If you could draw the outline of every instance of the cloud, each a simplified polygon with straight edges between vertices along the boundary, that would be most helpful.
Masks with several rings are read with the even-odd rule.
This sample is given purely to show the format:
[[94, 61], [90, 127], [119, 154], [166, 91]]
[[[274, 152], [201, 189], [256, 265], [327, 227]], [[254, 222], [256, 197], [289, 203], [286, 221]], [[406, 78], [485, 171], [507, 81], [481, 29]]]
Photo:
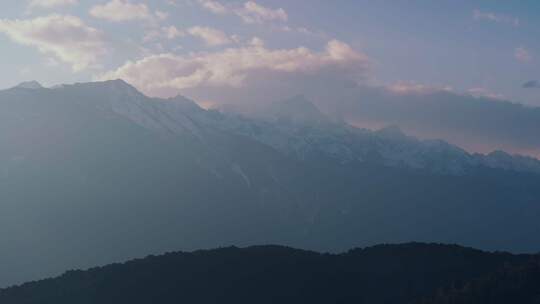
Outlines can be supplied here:
[[333, 91], [333, 98], [319, 102], [319, 107], [329, 113], [336, 113], [336, 116], [360, 127], [377, 128], [392, 125], [397, 125], [409, 134], [424, 138], [441, 138], [472, 151], [481, 152], [489, 152], [500, 149], [514, 153], [521, 153], [536, 156], [540, 155], [540, 138], [537, 133], [540, 128], [540, 108], [530, 107], [502, 100], [499, 96], [489, 96], [493, 94], [483, 88], [476, 88], [464, 93], [453, 90], [437, 90], [425, 85], [418, 85], [402, 94], [396, 94], [393, 87], [359, 86], [355, 88], [344, 88], [340, 91]]
[[156, 12], [155, 10], [155, 15], [158, 20], [164, 20], [168, 18], [169, 16], [170, 15], [166, 12], [161, 11], [157, 10]]
[[207, 46], [218, 46], [227, 44], [231, 43], [231, 39], [223, 32], [217, 29], [212, 28], [208, 27], [203, 27], [198, 26], [188, 29], [188, 33], [193, 36], [197, 37], [203, 40]]
[[221, 15], [228, 14], [234, 14], [241, 18], [246, 23], [252, 24], [256, 23], [260, 24], [271, 21], [284, 22], [288, 21], [288, 14], [283, 8], [274, 9], [263, 6], [253, 1], [247, 1], [241, 6], [233, 6], [231, 5], [227, 6], [215, 0], [198, 0], [197, 2], [205, 9], [211, 11], [212, 13]]
[[540, 81], [536, 80], [531, 80], [526, 82], [521, 86], [524, 88], [534, 88], [536, 89], [540, 88]]
[[165, 17], [164, 13], [158, 11], [156, 16], [153, 15], [147, 5], [143, 3], [132, 3], [128, 0], [112, 0], [106, 4], [93, 6], [90, 10], [90, 15], [96, 18], [107, 20], [113, 22], [121, 22], [137, 20], [153, 20], [155, 16], [159, 19]]
[[453, 91], [452, 87], [446, 86], [438, 86], [422, 84], [417, 83], [413, 82], [400, 81], [390, 85], [385, 88], [389, 91], [388, 92], [399, 95], [404, 95], [419, 94], [417, 95], [431, 94], [435, 92], [444, 91]]
[[38, 7], [45, 8], [51, 8], [59, 6], [73, 5], [78, 4], [78, 0], [33, 0], [28, 4], [29, 8], [34, 8]]
[[198, 0], [198, 3], [204, 8], [210, 11], [215, 14], [227, 14], [230, 10], [222, 4], [217, 1], [209, 0]]
[[385, 91], [394, 95], [411, 96], [423, 96], [441, 93], [462, 94], [478, 98], [485, 98], [497, 100], [503, 100], [506, 98], [501, 94], [494, 93], [487, 89], [482, 87], [476, 87], [468, 89], [465, 93], [460, 93], [450, 86], [446, 85], [431, 85], [407, 81], [400, 81], [384, 87]]
[[492, 92], [489, 90], [485, 88], [481, 87], [476, 87], [468, 90], [467, 91], [471, 96], [475, 97], [480, 98], [484, 97], [485, 98], [500, 100], [504, 100], [506, 99], [504, 95]]
[[41, 52], [48, 55], [52, 55], [59, 60], [72, 66], [73, 70], [78, 71], [98, 63], [98, 58], [102, 55], [106, 53], [106, 49], [103, 38], [102, 32], [85, 24], [80, 18], [74, 16], [53, 14], [48, 16], [31, 19], [22, 20], [18, 19], [13, 20], [5, 19], [0, 19], [0, 32], [4, 33], [14, 41], [20, 44], [36, 47]]
[[[99, 80], [121, 78], [131, 83], [149, 95], [156, 96], [175, 95], [186, 90], [200, 89], [199, 92], [208, 93], [214, 89], [216, 94], [224, 95], [227, 89], [239, 89], [248, 91], [254, 88], [262, 95], [259, 87], [263, 86], [271, 92], [281, 92], [278, 88], [285, 84], [293, 88], [297, 87], [301, 89], [299, 83], [310, 79], [324, 77], [345, 77], [350, 80], [361, 79], [369, 68], [370, 61], [368, 57], [362, 53], [354, 50], [348, 45], [342, 42], [335, 40], [328, 42], [324, 51], [318, 52], [302, 47], [290, 49], [267, 49], [260, 39], [254, 39], [249, 45], [233, 48], [211, 53], [197, 53], [186, 56], [181, 56], [168, 53], [148, 56], [135, 62], [128, 62], [117, 69], [100, 76]], [[208, 99], [216, 98], [209, 95]]]
[[530, 53], [526, 48], [522, 47], [519, 47], [514, 50], [514, 55], [517, 60], [524, 63], [528, 62], [532, 60], [532, 57]]
[[491, 12], [485, 12], [478, 10], [474, 10], [473, 13], [473, 18], [476, 20], [482, 20], [499, 23], [503, 23], [511, 25], [516, 27], [520, 25], [520, 20], [517, 18], [512, 17]]
[[160, 39], [165, 39], [172, 40], [180, 37], [184, 37], [186, 34], [184, 31], [174, 26], [165, 26], [167, 27], [162, 27], [157, 29], [153, 29], [149, 31], [146, 32], [143, 41], [146, 42], [152, 41]]
[[268, 8], [258, 4], [253, 1], [245, 2], [243, 8], [236, 11], [243, 21], [247, 23], [263, 23], [267, 21], [282, 21], [284, 22], [288, 20], [288, 16], [284, 9], [280, 8], [278, 9], [274, 9]]

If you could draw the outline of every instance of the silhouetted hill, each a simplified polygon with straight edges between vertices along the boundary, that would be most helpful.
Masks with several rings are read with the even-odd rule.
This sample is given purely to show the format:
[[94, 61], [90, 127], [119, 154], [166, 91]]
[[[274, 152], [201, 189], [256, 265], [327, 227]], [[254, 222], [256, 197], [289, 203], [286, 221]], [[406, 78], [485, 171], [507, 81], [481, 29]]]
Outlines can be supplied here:
[[528, 255], [513, 255], [506, 253], [492, 253], [451, 245], [411, 243], [399, 245], [385, 245], [353, 250], [340, 254], [324, 254], [276, 246], [263, 246], [244, 248], [233, 247], [202, 251], [170, 253], [92, 269], [85, 271], [70, 271], [57, 278], [30, 283], [0, 291], [0, 303], [5, 304], [86, 304], [191, 303], [410, 303], [421, 298], [431, 296], [439, 289], [480, 278], [496, 272], [504, 267], [519, 267], [532, 258]]

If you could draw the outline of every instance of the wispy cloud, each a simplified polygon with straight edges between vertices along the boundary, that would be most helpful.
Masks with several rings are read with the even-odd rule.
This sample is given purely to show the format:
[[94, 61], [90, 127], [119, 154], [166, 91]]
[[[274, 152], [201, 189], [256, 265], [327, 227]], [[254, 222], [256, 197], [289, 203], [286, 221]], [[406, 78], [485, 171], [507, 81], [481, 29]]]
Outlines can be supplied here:
[[195, 26], [188, 29], [188, 33], [193, 36], [197, 37], [203, 40], [207, 46], [218, 46], [227, 44], [231, 43], [231, 39], [222, 31], [214, 28], [206, 27]]
[[477, 9], [473, 11], [473, 18], [476, 20], [481, 20], [493, 22], [500, 23], [508, 24], [516, 27], [520, 25], [520, 20], [517, 18], [501, 14], [490, 12], [481, 11]]
[[284, 22], [288, 20], [288, 15], [285, 10], [281, 8], [273, 9], [260, 5], [253, 1], [245, 2], [243, 8], [236, 10], [236, 13], [241, 17], [244, 22], [249, 23], [263, 23], [269, 21], [279, 21]]
[[385, 87], [386, 90], [391, 93], [400, 95], [423, 94], [429, 94], [437, 92], [446, 91], [453, 91], [453, 88], [449, 86], [435, 85], [431, 85], [419, 83], [408, 81], [399, 81], [395, 83]]
[[502, 100], [506, 99], [504, 95], [496, 93], [493, 92], [483, 87], [476, 87], [468, 90], [467, 91], [471, 96], [479, 98], [480, 97], [485, 98], [498, 100]]
[[174, 26], [167, 26], [159, 28], [155, 29], [152, 29], [146, 32], [144, 38], [143, 37], [143, 42], [155, 41], [155, 40], [164, 39], [172, 40], [177, 38], [186, 36], [186, 32]]
[[73, 5], [78, 4], [78, 0], [32, 0], [28, 5], [29, 8], [34, 8], [38, 7], [45, 8], [51, 8], [60, 6]]
[[103, 55], [106, 51], [105, 45], [102, 32], [85, 24], [79, 17], [53, 14], [48, 16], [31, 19], [22, 20], [18, 19], [13, 20], [5, 19], [0, 19], [0, 32], [4, 33], [14, 41], [20, 44], [36, 47], [41, 52], [53, 56], [63, 62], [70, 64], [75, 71], [79, 71], [93, 65], [97, 64], [99, 56]]
[[226, 14], [230, 11], [229, 10], [226, 6], [217, 1], [211, 0], [198, 0], [198, 3], [204, 8], [216, 14]]
[[113, 22], [121, 22], [137, 20], [147, 20], [162, 19], [166, 18], [168, 14], [159, 10], [155, 14], [151, 12], [147, 5], [143, 3], [133, 3], [128, 0], [112, 0], [104, 4], [93, 6], [90, 10], [90, 15], [96, 18], [107, 20]]
[[225, 5], [215, 0], [198, 0], [197, 2], [205, 9], [213, 13], [222, 15], [227, 14], [233, 14], [238, 16], [246, 23], [251, 23], [249, 24], [257, 23], [259, 24], [272, 21], [279, 22], [286, 22], [288, 19], [288, 13], [282, 8], [270, 8], [259, 4], [254, 1], [246, 1], [242, 6], [234, 5]]
[[519, 61], [525, 63], [529, 62], [532, 60], [532, 56], [530, 52], [530, 51], [523, 47], [519, 47], [514, 49], [514, 57]]

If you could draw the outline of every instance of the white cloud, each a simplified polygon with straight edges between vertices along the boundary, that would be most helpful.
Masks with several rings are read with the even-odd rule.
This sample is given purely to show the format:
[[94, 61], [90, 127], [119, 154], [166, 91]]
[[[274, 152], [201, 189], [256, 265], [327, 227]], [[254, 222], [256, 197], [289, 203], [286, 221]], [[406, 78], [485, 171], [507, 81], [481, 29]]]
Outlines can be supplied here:
[[263, 23], [273, 21], [286, 22], [288, 19], [288, 15], [283, 8], [274, 9], [263, 6], [253, 1], [247, 1], [241, 6], [227, 6], [215, 0], [198, 0], [197, 2], [204, 8], [216, 14], [224, 15], [225, 14], [234, 14], [241, 18], [246, 23]]
[[520, 25], [520, 20], [517, 18], [512, 17], [491, 12], [485, 12], [478, 10], [474, 10], [473, 13], [473, 18], [476, 20], [484, 20], [499, 23], [505, 23], [510, 25], [517, 26], [516, 27]]
[[31, 8], [39, 7], [46, 8], [50, 8], [60, 6], [73, 5], [78, 4], [78, 0], [34, 0], [30, 1], [29, 6]]
[[402, 95], [421, 94], [419, 95], [426, 94], [431, 94], [437, 92], [447, 91], [448, 92], [453, 91], [453, 88], [448, 86], [432, 85], [420, 84], [420, 83], [404, 81], [400, 81], [393, 84], [386, 86], [386, 90], [394, 94]]
[[157, 10], [159, 11], [155, 11], [155, 16], [160, 20], [164, 20], [168, 18], [169, 16], [170, 15], [166, 12], [161, 11]]
[[432, 85], [413, 82], [407, 81], [399, 81], [395, 83], [384, 87], [386, 91], [396, 95], [427, 95], [437, 93], [444, 92], [462, 95], [466, 95], [476, 97], [481, 97], [485, 98], [502, 100], [504, 97], [503, 95], [494, 93], [487, 89], [483, 87], [476, 87], [468, 89], [464, 92], [460, 92], [456, 90], [450, 86], [446, 85]]
[[204, 8], [216, 14], [227, 14], [230, 10], [222, 4], [217, 1], [209, 0], [198, 0], [198, 3]]
[[219, 30], [207, 27], [196, 26], [188, 29], [188, 33], [193, 36], [197, 37], [201, 39], [209, 46], [216, 46], [223, 45], [231, 43], [231, 39], [223, 32]]
[[468, 93], [474, 97], [482, 97], [492, 99], [503, 100], [505, 99], [504, 95], [500, 94], [494, 93], [487, 89], [482, 87], [475, 87], [477, 88], [472, 88], [466, 91]]
[[514, 56], [518, 61], [526, 63], [532, 60], [532, 57], [530, 53], [526, 48], [522, 47], [519, 47], [514, 50]]
[[249, 42], [248, 44], [254, 47], [264, 47], [265, 42], [263, 40], [258, 37], [253, 37]]
[[147, 32], [146, 33], [143, 39], [144, 42], [147, 42], [156, 40], [164, 38], [165, 39], [172, 40], [180, 37], [184, 37], [186, 34], [183, 30], [179, 29], [174, 26], [165, 26], [167, 27], [162, 27], [158, 29], [153, 29]]
[[368, 68], [370, 62], [367, 56], [354, 50], [348, 44], [335, 40], [328, 42], [324, 51], [318, 52], [302, 47], [290, 49], [278, 49], [274, 50], [265, 48], [260, 39], [255, 39], [248, 45], [212, 53], [198, 53], [185, 56], [174, 55], [169, 53], [149, 56], [134, 62], [130, 61], [117, 69], [106, 73], [97, 78], [101, 80], [121, 78], [133, 84], [147, 94], [155, 96], [173, 95], [182, 90], [198, 88], [205, 90], [209, 88], [245, 88], [248, 82], [263, 78], [261, 82], [266, 85], [270, 82], [274, 83], [284, 81], [283, 77], [293, 75], [298, 78], [325, 75], [355, 79], [362, 77]]
[[236, 11], [243, 21], [247, 23], [263, 23], [267, 21], [288, 21], [288, 16], [284, 9], [281, 8], [277, 9], [273, 9], [262, 6], [253, 1], [249, 1], [244, 4], [243, 8]]
[[84, 69], [97, 63], [99, 56], [103, 55], [106, 51], [102, 32], [85, 24], [79, 17], [53, 14], [48, 16], [31, 19], [22, 20], [18, 19], [13, 20], [5, 19], [0, 19], [0, 32], [4, 33], [14, 41], [24, 45], [36, 47], [39, 51], [48, 55], [52, 55], [62, 62], [70, 64], [75, 72]]
[[[152, 20], [154, 17], [147, 5], [143, 3], [132, 3], [128, 0], [112, 0], [106, 4], [100, 5], [96, 5], [90, 9], [90, 15], [96, 18], [103, 19], [114, 22], [122, 22], [136, 20]], [[158, 16], [163, 16], [162, 12], [158, 12]]]
[[173, 26], [168, 26], [170, 27], [166, 27], [162, 28], [163, 31], [168, 39], [174, 39], [178, 37], [182, 37], [185, 36], [185, 32]]

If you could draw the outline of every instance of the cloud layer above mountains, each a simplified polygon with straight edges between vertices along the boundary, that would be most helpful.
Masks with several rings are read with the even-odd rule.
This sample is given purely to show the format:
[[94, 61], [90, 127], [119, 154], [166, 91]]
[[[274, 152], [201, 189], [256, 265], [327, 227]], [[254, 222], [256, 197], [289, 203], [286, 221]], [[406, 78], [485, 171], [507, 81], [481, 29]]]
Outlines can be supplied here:
[[121, 78], [133, 84], [149, 95], [160, 96], [174, 95], [180, 91], [195, 91], [211, 89], [244, 89], [249, 90], [257, 79], [267, 83], [268, 88], [275, 89], [274, 85], [286, 79], [278, 77], [298, 76], [296, 77], [330, 74], [340, 78], [346, 77], [352, 80], [360, 80], [369, 68], [370, 60], [366, 55], [353, 49], [346, 43], [336, 40], [329, 41], [324, 50], [319, 52], [303, 47], [288, 49], [270, 49], [265, 47], [262, 40], [255, 38], [246, 45], [228, 48], [221, 51], [196, 53], [186, 56], [181, 56], [168, 53], [149, 56], [137, 61], [127, 63], [118, 69], [103, 74], [99, 79], [103, 80]]

